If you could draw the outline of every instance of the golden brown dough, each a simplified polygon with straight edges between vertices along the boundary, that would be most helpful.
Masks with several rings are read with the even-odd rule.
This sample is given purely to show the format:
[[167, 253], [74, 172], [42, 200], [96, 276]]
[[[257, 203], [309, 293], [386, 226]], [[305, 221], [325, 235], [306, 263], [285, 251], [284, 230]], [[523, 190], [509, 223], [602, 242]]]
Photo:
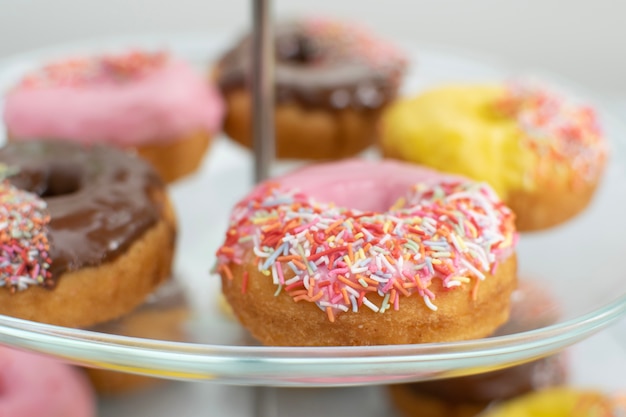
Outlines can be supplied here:
[[[344, 158], [361, 152], [374, 143], [377, 123], [381, 111], [365, 109], [345, 109], [341, 110], [305, 108], [297, 103], [277, 104], [275, 113], [276, 153], [278, 158], [310, 159], [317, 160]], [[228, 110], [225, 120], [224, 130], [228, 136], [249, 149], [253, 147], [252, 138], [251, 95], [245, 90], [241, 89], [226, 93], [225, 98]]]
[[199, 131], [187, 134], [176, 140], [165, 143], [147, 144], [139, 146], [135, 148], [138, 154], [153, 165], [165, 182], [170, 183], [175, 181], [196, 171], [201, 164], [209, 147], [212, 140], [211, 134], [205, 131]]
[[[337, 316], [334, 323], [330, 323], [313, 303], [295, 303], [291, 297], [284, 293], [274, 296], [275, 290], [269, 281], [254, 274], [260, 274], [251, 266], [246, 266], [249, 276], [245, 295], [241, 290], [242, 266], [231, 265], [234, 279], [222, 278], [223, 291], [234, 312], [242, 323], [255, 337], [266, 345], [289, 346], [323, 346], [408, 344], [465, 340], [487, 337], [508, 319], [510, 304], [510, 295], [517, 285], [515, 256], [511, 256], [497, 268], [495, 275], [489, 275], [480, 284], [476, 300], [472, 299], [472, 285], [445, 291], [436, 280], [431, 291], [437, 292], [437, 312], [432, 312], [418, 295], [403, 300], [402, 308], [398, 311], [391, 310], [381, 314], [364, 308], [357, 313], [348, 312]], [[369, 297], [374, 303], [379, 300], [376, 294]]]
[[34, 287], [15, 293], [0, 290], [0, 313], [24, 319], [69, 327], [88, 327], [117, 318], [131, 311], [138, 306], [162, 283], [170, 277], [176, 234], [176, 224], [173, 209], [164, 190], [157, 198], [163, 206], [162, 219], [134, 242], [127, 252], [116, 259], [96, 267], [90, 267], [62, 274], [55, 289], [51, 290], [40, 287]]

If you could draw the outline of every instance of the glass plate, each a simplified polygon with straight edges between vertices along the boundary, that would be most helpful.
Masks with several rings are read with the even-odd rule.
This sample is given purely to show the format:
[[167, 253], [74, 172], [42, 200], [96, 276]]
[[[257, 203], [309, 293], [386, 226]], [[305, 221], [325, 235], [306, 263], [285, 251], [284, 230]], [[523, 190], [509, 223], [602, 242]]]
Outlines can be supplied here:
[[[626, 251], [626, 225], [621, 214], [626, 203], [625, 160], [620, 148], [625, 130], [604, 110], [602, 116], [614, 149], [604, 180], [593, 202], [585, 212], [565, 225], [548, 231], [522, 235], [518, 251], [521, 281], [534, 283], [531, 292], [516, 295], [525, 302], [513, 311], [515, 318], [524, 323], [524, 330], [489, 338], [455, 343], [364, 347], [288, 348], [258, 346], [219, 304], [219, 279], [210, 275], [216, 249], [221, 242], [231, 206], [252, 187], [252, 157], [248, 152], [221, 137], [216, 141], [197, 174], [172, 186], [171, 193], [179, 215], [180, 233], [174, 281], [156, 294], [138, 311], [123, 319], [91, 330], [79, 330], [46, 325], [0, 316], [0, 343], [53, 355], [78, 364], [174, 379], [203, 380], [248, 385], [291, 386], [321, 386], [362, 385], [423, 380], [475, 373], [512, 365], [550, 354], [579, 341], [613, 322], [626, 312], [626, 275], [621, 268]], [[0, 89], [5, 92], [24, 72], [56, 57], [137, 46], [170, 49], [207, 71], [207, 65], [227, 45], [228, 37], [190, 35], [186, 36], [154, 36], [91, 41], [24, 54], [0, 63]], [[441, 48], [412, 46], [413, 65], [405, 86], [406, 92], [415, 92], [429, 85], [445, 81], [502, 79], [513, 74], [502, 67], [460, 52]], [[274, 174], [296, 167], [299, 162], [283, 162], [274, 166]], [[376, 151], [370, 150], [363, 157], [377, 158]]]

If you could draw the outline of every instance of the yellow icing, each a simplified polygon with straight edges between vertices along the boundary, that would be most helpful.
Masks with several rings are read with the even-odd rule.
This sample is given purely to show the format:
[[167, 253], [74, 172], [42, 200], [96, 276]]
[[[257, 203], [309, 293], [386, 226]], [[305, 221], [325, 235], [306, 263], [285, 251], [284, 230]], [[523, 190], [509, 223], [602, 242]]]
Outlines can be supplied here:
[[506, 402], [487, 411], [482, 417], [607, 417], [612, 416], [610, 400], [601, 394], [593, 391], [580, 391], [564, 387], [560, 387], [525, 395], [516, 399]]
[[382, 131], [381, 139], [383, 147], [391, 156], [426, 165], [443, 171], [465, 175], [477, 180], [488, 182], [502, 198], [506, 198], [509, 190], [528, 190], [534, 188], [533, 177], [539, 159], [532, 150], [522, 144], [522, 133], [515, 119], [497, 112], [495, 105], [505, 94], [505, 86], [485, 84], [481, 85], [451, 85], [428, 91], [418, 97], [399, 100], [383, 115], [381, 127]]

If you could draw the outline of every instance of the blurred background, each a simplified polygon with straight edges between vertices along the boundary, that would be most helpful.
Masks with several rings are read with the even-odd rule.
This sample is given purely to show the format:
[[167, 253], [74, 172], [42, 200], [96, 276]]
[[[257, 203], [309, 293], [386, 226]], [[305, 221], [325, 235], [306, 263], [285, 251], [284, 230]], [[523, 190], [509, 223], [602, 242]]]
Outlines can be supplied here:
[[[274, 0], [275, 16], [287, 16], [308, 13], [331, 14], [365, 22], [387, 37], [419, 44], [448, 46], [495, 58], [510, 67], [523, 71], [543, 70], [560, 75], [607, 98], [626, 97], [626, 55], [624, 51], [626, 2], [619, 0], [538, 0], [516, 1], [488, 0], [392, 0], [380, 1], [346, 0]], [[238, 33], [249, 24], [250, 2], [242, 0], [215, 1], [205, 0], [0, 0], [0, 58], [28, 50], [76, 40], [113, 35], [164, 33]]]
[[[626, 117], [626, 23], [626, 1], [620, 0], [470, 0], [274, 0], [274, 13], [277, 18], [308, 14], [331, 15], [363, 22], [385, 37], [417, 45], [440, 46], [500, 63], [521, 73], [547, 72], [561, 76], [608, 101]], [[111, 36], [180, 33], [219, 34], [235, 37], [248, 28], [250, 21], [251, 0], [0, 0], [0, 60], [20, 53], [70, 42]], [[181, 417], [200, 415], [204, 410], [227, 409], [230, 415], [250, 416], [253, 395], [250, 389], [203, 384], [179, 383], [121, 401], [102, 401], [99, 409], [101, 417], [125, 415], [143, 416], [174, 415]], [[626, 321], [622, 320], [611, 335], [604, 332], [572, 349], [573, 358], [585, 358], [572, 373], [572, 381], [601, 386], [607, 384], [607, 372], [610, 368], [620, 381], [625, 372]], [[279, 395], [278, 403], [287, 410], [308, 395], [314, 404], [315, 415], [320, 415], [319, 404], [334, 404], [335, 397], [354, 399], [341, 404], [358, 405], [372, 416], [389, 415], [382, 394], [369, 388], [349, 389], [331, 391], [289, 391], [289, 395]]]

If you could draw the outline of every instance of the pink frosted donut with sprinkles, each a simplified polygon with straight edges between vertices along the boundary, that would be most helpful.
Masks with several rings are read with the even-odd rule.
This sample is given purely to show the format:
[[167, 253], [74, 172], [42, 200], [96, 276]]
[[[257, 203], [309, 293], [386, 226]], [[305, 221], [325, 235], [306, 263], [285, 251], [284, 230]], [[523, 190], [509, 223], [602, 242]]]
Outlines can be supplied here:
[[510, 295], [517, 283], [515, 249], [517, 235], [511, 210], [502, 203], [488, 185], [398, 162], [387, 161], [377, 162], [351, 160], [313, 166], [258, 186], [234, 208], [224, 243], [217, 251], [217, 271], [221, 274], [223, 292], [241, 323], [263, 344], [296, 346], [405, 344], [473, 339], [487, 336], [508, 319]]
[[40, 139], [66, 140], [88, 145], [105, 144], [135, 151], [154, 165], [166, 182], [173, 181], [194, 171], [199, 165], [213, 135], [220, 129], [224, 103], [216, 88], [187, 62], [163, 51], [131, 50], [91, 56], [69, 58], [49, 63], [34, 71], [26, 74], [18, 84], [8, 92], [5, 99], [4, 120], [10, 139], [16, 141]]

